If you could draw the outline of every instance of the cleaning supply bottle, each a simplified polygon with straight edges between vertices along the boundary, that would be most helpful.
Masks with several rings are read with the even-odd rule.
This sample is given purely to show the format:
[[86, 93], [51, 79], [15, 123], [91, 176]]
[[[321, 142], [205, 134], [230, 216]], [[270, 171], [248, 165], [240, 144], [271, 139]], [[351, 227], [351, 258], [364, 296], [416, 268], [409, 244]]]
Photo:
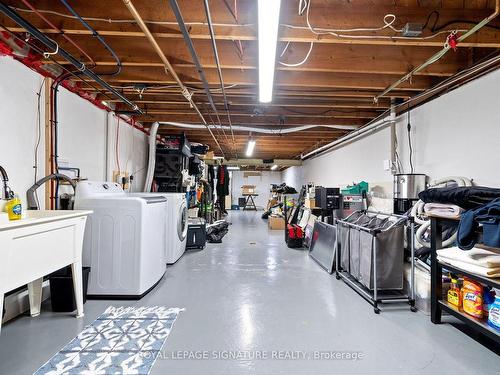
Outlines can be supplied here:
[[22, 212], [22, 208], [21, 201], [17, 195], [15, 195], [9, 200], [8, 200], [5, 206], [5, 212], [7, 212], [9, 220], [13, 221], [14, 220], [20, 220], [21, 218]]
[[448, 302], [459, 308], [462, 306], [462, 296], [459, 283], [459, 280], [457, 276], [453, 274], [450, 274], [451, 281], [451, 285], [449, 291], [448, 289], [447, 298]]
[[489, 312], [488, 320], [488, 324], [498, 330], [500, 330], [500, 293], [496, 294], [496, 295], [494, 303], [491, 306]]
[[464, 277], [464, 280], [462, 290], [462, 301], [463, 311], [472, 316], [478, 318], [483, 318], [483, 297], [482, 293], [483, 289], [482, 285], [469, 279]]
[[495, 291], [493, 291], [491, 287], [485, 286], [483, 290], [483, 315], [486, 319], [488, 317], [491, 306], [494, 303], [495, 299]]

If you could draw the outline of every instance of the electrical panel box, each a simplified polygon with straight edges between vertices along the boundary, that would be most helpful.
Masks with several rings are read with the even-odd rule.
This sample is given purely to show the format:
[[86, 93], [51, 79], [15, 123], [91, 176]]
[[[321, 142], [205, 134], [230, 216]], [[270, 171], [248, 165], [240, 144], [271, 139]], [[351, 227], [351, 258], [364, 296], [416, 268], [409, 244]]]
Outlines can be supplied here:
[[406, 23], [402, 30], [402, 35], [405, 37], [418, 37], [422, 35], [423, 29], [423, 24], [419, 23]]

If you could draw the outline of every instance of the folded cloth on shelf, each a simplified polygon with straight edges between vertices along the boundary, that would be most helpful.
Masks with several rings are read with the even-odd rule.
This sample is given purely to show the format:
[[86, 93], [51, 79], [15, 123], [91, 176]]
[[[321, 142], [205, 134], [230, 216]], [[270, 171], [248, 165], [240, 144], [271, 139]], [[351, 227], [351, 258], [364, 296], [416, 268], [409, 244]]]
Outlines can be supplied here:
[[424, 206], [424, 211], [429, 214], [432, 214], [443, 217], [457, 217], [461, 215], [465, 210], [460, 207], [454, 204], [432, 203], [426, 203]]
[[441, 203], [454, 204], [464, 208], [465, 209], [475, 209], [500, 197], [500, 189], [494, 188], [473, 186], [471, 187], [454, 187], [432, 188], [427, 189], [419, 193], [419, 198], [425, 203]]
[[[495, 278], [500, 277], [500, 267], [492, 268], [483, 267], [473, 264], [451, 259], [438, 256], [437, 258], [440, 262], [448, 264], [455, 267], [474, 274], [490, 278]], [[443, 268], [446, 268], [445, 264]]]
[[458, 246], [462, 249], [467, 250], [471, 249], [477, 241], [477, 232], [480, 224], [483, 224], [484, 229], [483, 236], [483, 241], [485, 245], [493, 247], [500, 247], [500, 197], [474, 210], [470, 210], [462, 214], [458, 228], [457, 239]]
[[440, 258], [447, 259], [454, 261], [458, 261], [475, 265], [482, 267], [489, 268], [496, 268], [500, 267], [500, 250], [497, 252], [487, 249], [479, 248], [475, 247], [468, 251], [464, 251], [457, 247], [453, 247], [444, 249], [437, 250], [437, 254]]

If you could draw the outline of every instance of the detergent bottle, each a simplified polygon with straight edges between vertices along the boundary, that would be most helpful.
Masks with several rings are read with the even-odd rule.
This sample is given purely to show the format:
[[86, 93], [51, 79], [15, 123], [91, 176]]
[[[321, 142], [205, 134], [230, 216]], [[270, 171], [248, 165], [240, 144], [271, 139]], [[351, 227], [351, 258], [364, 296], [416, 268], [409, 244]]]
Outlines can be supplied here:
[[498, 330], [500, 330], [500, 293], [497, 293], [495, 299], [494, 303], [491, 306], [489, 311], [488, 320], [488, 324]]
[[451, 282], [451, 286], [449, 290], [448, 289], [447, 298], [448, 302], [459, 308], [462, 306], [462, 296], [459, 283], [459, 280], [457, 276], [453, 274], [450, 274]]
[[468, 314], [477, 318], [483, 318], [483, 289], [482, 285], [467, 278], [464, 278], [462, 290], [462, 298], [463, 310]]
[[8, 200], [6, 204], [4, 209], [5, 211], [8, 215], [9, 220], [13, 221], [14, 220], [20, 220], [21, 218], [22, 212], [22, 208], [21, 201], [17, 195], [15, 195], [9, 200]]

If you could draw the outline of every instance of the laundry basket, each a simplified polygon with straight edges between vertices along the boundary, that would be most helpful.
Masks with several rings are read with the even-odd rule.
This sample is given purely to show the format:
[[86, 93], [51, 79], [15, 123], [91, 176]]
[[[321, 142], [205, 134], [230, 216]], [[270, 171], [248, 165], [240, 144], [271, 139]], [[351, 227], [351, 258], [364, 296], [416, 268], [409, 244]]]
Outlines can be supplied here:
[[[415, 248], [414, 243], [415, 223], [412, 217], [403, 215], [389, 214], [364, 210], [355, 212], [346, 218], [336, 220], [337, 235], [336, 250], [336, 279], [341, 279], [361, 296], [373, 305], [375, 313], [380, 313], [379, 304], [386, 302], [408, 302], [412, 311], [416, 311], [415, 307], [414, 290]], [[410, 269], [410, 284], [409, 293], [405, 294], [403, 290], [404, 239], [406, 225], [409, 231]]]

